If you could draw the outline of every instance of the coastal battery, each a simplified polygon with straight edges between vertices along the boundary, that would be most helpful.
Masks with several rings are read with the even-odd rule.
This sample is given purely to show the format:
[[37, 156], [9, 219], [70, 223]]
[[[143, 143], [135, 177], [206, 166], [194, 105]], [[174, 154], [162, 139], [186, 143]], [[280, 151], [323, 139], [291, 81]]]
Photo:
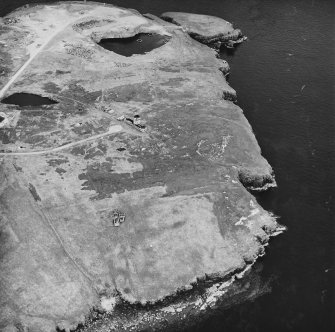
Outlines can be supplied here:
[[[108, 321], [118, 318], [115, 309], [120, 302], [147, 305], [165, 303], [162, 309], [166, 315], [173, 316], [177, 312], [167, 309], [174, 296], [190, 291], [201, 281], [223, 284], [245, 270], [262, 254], [270, 236], [278, 234], [282, 229], [271, 214], [261, 208], [247, 189], [262, 190], [275, 185], [272, 169], [263, 157], [252, 130], [241, 109], [230, 100], [236, 99], [236, 94], [226, 81], [223, 73], [228, 65], [217, 58], [214, 50], [192, 38], [189, 28], [194, 19], [183, 12], [183, 21], [177, 25], [149, 14], [143, 16], [133, 10], [91, 2], [61, 2], [51, 5], [39, 5], [18, 9], [0, 20], [1, 37], [0, 50], [1, 59], [0, 96], [1, 100], [19, 93], [27, 93], [47, 97], [52, 101], [51, 105], [23, 107], [2, 103], [0, 109], [4, 122], [0, 129], [1, 194], [1, 252], [0, 327], [6, 331], [55, 331], [56, 327], [67, 330], [85, 322], [93, 308], [109, 314]], [[149, 52], [126, 57], [99, 46], [103, 39], [132, 37], [140, 33], [160, 35], [163, 43]], [[197, 304], [202, 309], [211, 298], [210, 293]], [[222, 30], [219, 39], [226, 41], [228, 33]], [[203, 24], [198, 34], [208, 38]]]

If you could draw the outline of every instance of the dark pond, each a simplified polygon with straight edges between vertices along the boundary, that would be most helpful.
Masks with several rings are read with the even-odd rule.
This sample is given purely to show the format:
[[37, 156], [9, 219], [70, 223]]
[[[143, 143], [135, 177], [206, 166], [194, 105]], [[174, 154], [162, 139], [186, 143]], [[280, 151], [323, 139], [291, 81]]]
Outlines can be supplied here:
[[[166, 11], [182, 11], [214, 15], [225, 18], [243, 31], [250, 38], [232, 53], [223, 52], [221, 56], [228, 61], [231, 67], [230, 84], [237, 90], [238, 102], [252, 126], [263, 153], [275, 170], [278, 188], [256, 196], [262, 206], [280, 216], [280, 222], [288, 227], [288, 231], [271, 241], [266, 254], [259, 262], [264, 266], [260, 276], [265, 280], [272, 278], [272, 291], [252, 301], [237, 305], [227, 310], [220, 310], [197, 327], [190, 328], [188, 332], [301, 332], [326, 332], [334, 331], [335, 229], [334, 207], [335, 123], [334, 91], [335, 73], [334, 9], [335, 1], [331, 0], [178, 0], [102, 0], [118, 5], [157, 15]], [[0, 0], [0, 14], [4, 14], [29, 1], [25, 0]]]
[[1, 103], [5, 104], [9, 104], [21, 106], [21, 107], [26, 106], [35, 106], [50, 105], [59, 103], [46, 97], [43, 97], [39, 95], [26, 93], [15, 93], [1, 100]]
[[121, 55], [129, 57], [135, 54], [144, 54], [152, 50], [162, 46], [167, 42], [169, 37], [157, 34], [147, 33], [140, 33], [134, 36], [126, 38], [116, 38], [102, 39], [98, 44], [108, 50], [116, 53]]

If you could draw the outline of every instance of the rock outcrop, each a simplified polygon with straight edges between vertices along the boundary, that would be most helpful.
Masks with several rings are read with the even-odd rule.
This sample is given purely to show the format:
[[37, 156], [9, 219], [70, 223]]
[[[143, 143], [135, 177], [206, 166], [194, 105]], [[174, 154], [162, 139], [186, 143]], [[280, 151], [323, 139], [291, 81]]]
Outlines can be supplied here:
[[235, 29], [231, 23], [221, 18], [205, 15], [176, 12], [167, 12], [161, 15], [161, 18], [169, 22], [179, 25], [193, 38], [202, 43], [219, 47], [223, 44], [230, 47], [234, 46], [236, 44], [243, 42], [246, 38], [240, 29]]
[[[226, 81], [222, 72], [227, 65], [217, 58], [214, 50], [191, 38], [181, 27], [152, 16], [143, 16], [135, 11], [99, 3], [62, 2], [51, 5], [39, 5], [19, 9], [0, 20], [1, 39], [0, 50], [1, 59], [0, 98], [4, 99], [16, 93], [28, 93], [50, 98], [57, 103], [51, 105], [24, 107], [0, 103], [0, 109], [6, 122], [0, 128], [0, 184], [1, 279], [0, 300], [0, 328], [6, 331], [51, 331], [74, 328], [81, 322], [88, 329], [92, 312], [108, 312], [110, 322], [120, 317], [118, 304], [137, 305], [152, 305], [163, 302], [164, 318], [175, 316], [175, 310], [169, 310], [170, 301], [200, 284], [217, 287], [199, 298], [194, 313], [213, 301], [213, 294], [221, 295], [226, 282], [232, 282], [262, 254], [270, 236], [280, 231], [275, 218], [259, 206], [240, 180], [250, 187], [261, 189], [275, 184], [271, 167], [263, 157], [249, 124], [240, 108], [222, 96], [234, 96], [235, 92]], [[147, 53], [125, 57], [97, 45], [102, 38], [127, 38], [139, 33], [159, 34], [167, 40], [163, 45]], [[220, 35], [220, 25], [209, 36]]]

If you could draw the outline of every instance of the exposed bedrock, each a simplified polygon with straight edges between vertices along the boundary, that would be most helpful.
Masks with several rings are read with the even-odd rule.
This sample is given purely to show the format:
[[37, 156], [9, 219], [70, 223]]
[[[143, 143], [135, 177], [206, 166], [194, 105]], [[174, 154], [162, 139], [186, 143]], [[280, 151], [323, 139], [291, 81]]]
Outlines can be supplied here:
[[[239, 290], [238, 281], [264, 251], [270, 237], [282, 231], [274, 216], [262, 208], [247, 189], [260, 190], [275, 185], [272, 168], [262, 155], [251, 128], [241, 109], [231, 101], [237, 96], [224, 77], [230, 66], [216, 57], [215, 51], [190, 37], [181, 26], [167, 22], [153, 15], [142, 16], [137, 11], [91, 2], [61, 2], [21, 8], [0, 19], [2, 70], [0, 77], [0, 187], [0, 330], [17, 331], [49, 332], [57, 329], [74, 329], [81, 323], [80, 329], [94, 330], [93, 321], [117, 326], [116, 330], [127, 330], [127, 321], [134, 330], [141, 330], [142, 305], [147, 309], [145, 319], [159, 322], [180, 320], [184, 306], [195, 317], [228, 294], [243, 292], [244, 286]], [[231, 28], [224, 30], [218, 18], [213, 18], [207, 34], [200, 32], [207, 38], [239, 34]], [[98, 44], [104, 39], [122, 44], [104, 48]], [[125, 54], [121, 38], [126, 38], [133, 51]], [[262, 293], [257, 282], [251, 288], [251, 294]], [[32, 97], [34, 102], [16, 102], [20, 97]], [[151, 46], [150, 36], [159, 36]], [[194, 21], [194, 14], [189, 14], [190, 23]], [[207, 21], [199, 21], [203, 30]]]
[[215, 43], [223, 43], [232, 46], [236, 43], [240, 43], [246, 39], [243, 35], [240, 29], [235, 29], [231, 23], [221, 18], [205, 15], [176, 12], [166, 12], [161, 15], [161, 18], [167, 21], [180, 26], [193, 38], [201, 43], [215, 45]]
[[223, 60], [222, 59], [222, 64], [220, 68], [219, 66], [219, 70], [224, 74], [222, 75], [226, 76], [228, 75], [230, 71], [230, 67], [227, 61]]
[[207, 319], [214, 314], [239, 303], [255, 299], [255, 298], [271, 291], [271, 278], [265, 281], [260, 278], [259, 274], [262, 268], [262, 264], [257, 264], [244, 273], [237, 273], [234, 278], [227, 279], [227, 281], [215, 282], [208, 278], [203, 278], [193, 285], [192, 289], [181, 291], [174, 295], [154, 304], [138, 305], [131, 305], [127, 302], [120, 300], [116, 305], [113, 313], [106, 312], [97, 308], [91, 311], [90, 315], [85, 324], [81, 325], [75, 332], [95, 332], [108, 330], [125, 332], [135, 330], [145, 331], [148, 330], [170, 332], [181, 331], [186, 328], [196, 327], [201, 320]]
[[266, 190], [271, 187], [276, 187], [276, 183], [275, 178], [273, 173], [271, 174], [267, 173], [265, 174], [261, 174], [261, 173], [254, 170], [250, 170], [243, 168], [242, 167], [239, 171], [239, 179], [242, 184], [248, 189], [258, 191], [262, 191]]

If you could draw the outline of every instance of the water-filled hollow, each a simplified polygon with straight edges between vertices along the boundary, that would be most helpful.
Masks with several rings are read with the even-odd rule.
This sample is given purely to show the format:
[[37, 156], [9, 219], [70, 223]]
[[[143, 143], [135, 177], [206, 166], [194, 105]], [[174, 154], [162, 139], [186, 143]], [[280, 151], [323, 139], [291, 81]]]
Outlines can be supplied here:
[[8, 104], [20, 106], [39, 106], [57, 104], [58, 102], [51, 99], [47, 97], [43, 97], [39, 95], [27, 93], [15, 93], [1, 100], [1, 103], [6, 104]]
[[124, 56], [129, 57], [135, 54], [144, 54], [162, 46], [169, 41], [170, 37], [154, 33], [139, 33], [134, 36], [125, 38], [111, 38], [103, 39], [97, 44], [108, 50]]

